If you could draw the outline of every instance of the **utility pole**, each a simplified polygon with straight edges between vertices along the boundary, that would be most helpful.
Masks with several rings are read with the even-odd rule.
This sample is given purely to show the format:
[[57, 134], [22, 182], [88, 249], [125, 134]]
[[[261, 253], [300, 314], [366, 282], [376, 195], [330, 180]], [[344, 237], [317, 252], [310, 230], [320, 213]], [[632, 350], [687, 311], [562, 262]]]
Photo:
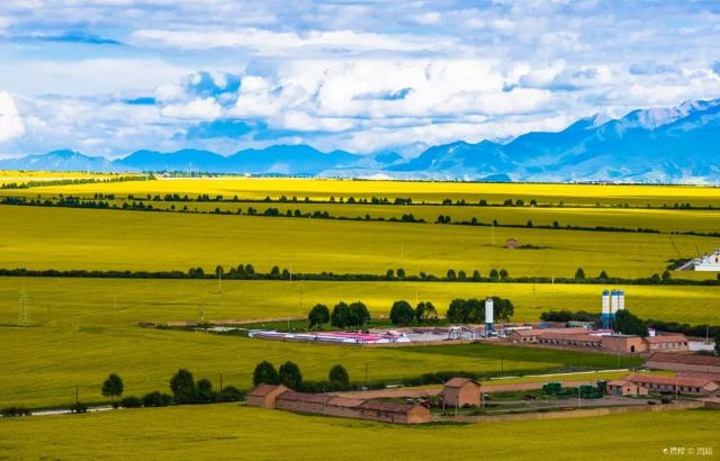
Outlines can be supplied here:
[[23, 327], [28, 326], [27, 311], [27, 294], [25, 286], [22, 287], [19, 308], [18, 326]]

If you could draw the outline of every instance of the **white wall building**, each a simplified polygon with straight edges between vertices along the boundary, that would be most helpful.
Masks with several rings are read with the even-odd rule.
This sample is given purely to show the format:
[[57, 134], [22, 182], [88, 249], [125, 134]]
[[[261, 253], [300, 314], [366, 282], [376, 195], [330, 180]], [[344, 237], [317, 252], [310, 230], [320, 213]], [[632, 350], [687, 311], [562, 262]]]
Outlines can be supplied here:
[[716, 250], [716, 251], [708, 255], [704, 255], [700, 258], [695, 261], [694, 268], [695, 271], [720, 271], [720, 250]]

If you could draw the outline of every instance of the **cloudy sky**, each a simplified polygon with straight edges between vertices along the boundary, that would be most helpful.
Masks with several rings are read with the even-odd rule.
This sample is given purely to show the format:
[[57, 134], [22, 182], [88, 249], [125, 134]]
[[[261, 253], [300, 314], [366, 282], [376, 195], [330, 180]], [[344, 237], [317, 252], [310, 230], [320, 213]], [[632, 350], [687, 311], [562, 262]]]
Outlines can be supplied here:
[[506, 0], [432, 2], [380, 0], [293, 1], [171, 0], [5, 0], [0, 3], [0, 155], [44, 152], [68, 147], [92, 155], [120, 156], [141, 148], [169, 151], [187, 147], [206, 148], [228, 155], [242, 148], [281, 143], [308, 143], [323, 150], [342, 149], [363, 153], [396, 150], [409, 157], [429, 145], [455, 141], [501, 140], [532, 130], [560, 130], [575, 119], [601, 112], [615, 117], [635, 108], [673, 106], [689, 99], [720, 98], [720, 2], [683, 0], [632, 1]]

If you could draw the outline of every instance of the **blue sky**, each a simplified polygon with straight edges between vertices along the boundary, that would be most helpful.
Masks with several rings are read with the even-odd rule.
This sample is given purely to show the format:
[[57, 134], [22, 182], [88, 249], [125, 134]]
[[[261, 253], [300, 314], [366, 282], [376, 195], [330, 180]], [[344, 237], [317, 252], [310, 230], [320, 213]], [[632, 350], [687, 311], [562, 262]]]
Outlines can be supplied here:
[[188, 147], [210, 149], [223, 154], [276, 143], [309, 143], [323, 150], [343, 149], [361, 153], [395, 150], [408, 157], [431, 145], [461, 140], [506, 139], [531, 130], [560, 130], [578, 118], [600, 112], [614, 117], [636, 108], [673, 106], [689, 99], [720, 98], [720, 1], [619, 1], [505, 0], [436, 2], [377, 0], [300, 1], [162, 0], [3, 0], [0, 4], [0, 155], [44, 152], [68, 147], [93, 155], [119, 156], [143, 148], [167, 151]]

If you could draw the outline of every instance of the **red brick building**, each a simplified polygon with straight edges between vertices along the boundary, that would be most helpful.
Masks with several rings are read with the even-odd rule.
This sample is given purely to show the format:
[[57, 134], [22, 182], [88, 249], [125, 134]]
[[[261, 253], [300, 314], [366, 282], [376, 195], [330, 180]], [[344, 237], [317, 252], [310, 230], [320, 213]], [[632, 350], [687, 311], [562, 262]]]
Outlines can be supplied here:
[[720, 385], [709, 379], [697, 378], [684, 378], [677, 376], [636, 375], [635, 375], [631, 375], [624, 380], [646, 388], [649, 392], [666, 393], [673, 393], [695, 395], [710, 397], [720, 396]]
[[432, 418], [429, 408], [416, 404], [404, 404], [342, 397], [323, 394], [313, 394], [297, 392], [288, 389], [283, 386], [260, 385], [250, 391], [247, 400], [249, 405], [302, 413], [362, 419], [388, 423], [405, 424], [414, 424], [430, 422]]
[[689, 350], [687, 337], [681, 334], [677, 335], [664, 335], [644, 338], [648, 346], [648, 351], [653, 352], [684, 352]]
[[286, 386], [278, 385], [260, 384], [254, 388], [247, 394], [246, 399], [249, 405], [265, 408], [275, 408], [276, 398], [281, 394], [289, 390]]
[[454, 407], [477, 406], [480, 404], [481, 385], [476, 380], [465, 378], [452, 378], [445, 383], [441, 395], [445, 406]]
[[691, 371], [711, 373], [720, 373], [720, 357], [716, 357], [705, 355], [658, 352], [653, 352], [646, 360], [645, 365], [647, 368], [677, 371]]

